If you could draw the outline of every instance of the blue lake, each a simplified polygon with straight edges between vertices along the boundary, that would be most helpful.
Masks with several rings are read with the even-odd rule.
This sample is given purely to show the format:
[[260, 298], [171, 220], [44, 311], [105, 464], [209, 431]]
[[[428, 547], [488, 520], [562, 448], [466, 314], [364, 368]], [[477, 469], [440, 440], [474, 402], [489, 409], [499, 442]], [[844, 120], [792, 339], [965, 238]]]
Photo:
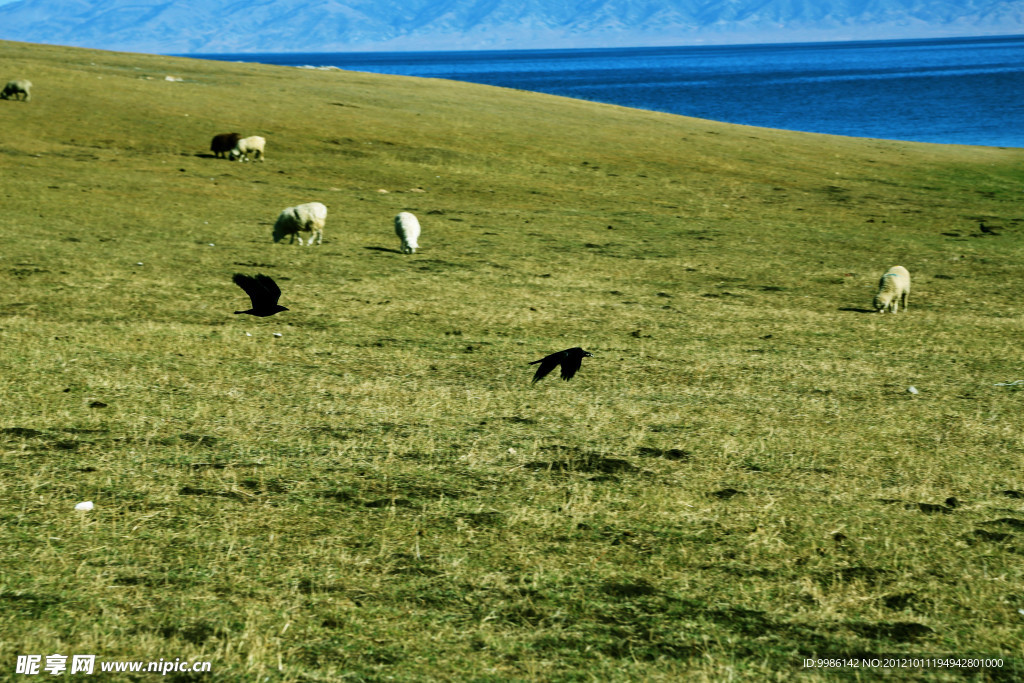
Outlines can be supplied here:
[[335, 67], [348, 70], [449, 79], [513, 88], [748, 125], [853, 136], [957, 144], [1024, 147], [1024, 36], [1013, 37], [768, 45], [601, 49], [455, 52], [231, 54], [187, 56], [292, 66]]

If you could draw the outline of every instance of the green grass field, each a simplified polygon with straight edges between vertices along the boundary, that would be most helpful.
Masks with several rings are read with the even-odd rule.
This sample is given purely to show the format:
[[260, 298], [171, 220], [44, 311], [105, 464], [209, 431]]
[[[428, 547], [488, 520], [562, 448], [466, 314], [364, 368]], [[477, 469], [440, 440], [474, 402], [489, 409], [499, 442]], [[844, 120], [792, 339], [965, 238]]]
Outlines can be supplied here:
[[[0, 678], [13, 678], [18, 654], [95, 654], [99, 660], [209, 660], [211, 674], [108, 674], [103, 680], [350, 681], [572, 681], [875, 680], [880, 669], [804, 670], [810, 658], [967, 655], [1001, 658], [1002, 669], [889, 669], [890, 680], [1020, 680], [1024, 673], [1024, 387], [1021, 361], [1024, 150], [925, 145], [764, 130], [455, 82], [181, 59], [0, 42], [1, 78], [27, 78], [35, 83], [31, 102], [0, 101], [0, 614]], [[322, 247], [271, 243], [271, 226], [280, 209], [312, 200], [330, 208]], [[280, 282], [287, 312], [265, 320], [231, 314], [249, 304], [230, 277], [263, 272]], [[912, 272], [909, 313], [883, 316], [869, 311], [879, 276], [896, 263]], [[207, 152], [212, 135], [230, 131], [267, 137], [266, 163], [230, 163]], [[530, 384], [536, 358], [576, 345], [592, 352], [575, 379]], [[401, 209], [415, 212], [423, 225], [420, 253], [403, 257], [390, 220]], [[1001, 227], [982, 236], [978, 221]]]

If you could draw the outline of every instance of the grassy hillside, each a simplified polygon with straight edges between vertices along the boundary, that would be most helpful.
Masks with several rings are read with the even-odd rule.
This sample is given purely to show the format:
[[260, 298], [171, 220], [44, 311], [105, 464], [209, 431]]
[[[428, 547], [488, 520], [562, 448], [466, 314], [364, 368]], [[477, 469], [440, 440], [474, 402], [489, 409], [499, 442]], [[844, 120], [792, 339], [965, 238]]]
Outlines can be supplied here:
[[[1019, 680], [1024, 667], [1024, 487], [1021, 406], [1021, 365], [1024, 151], [901, 143], [770, 131], [448, 81], [213, 62], [0, 42], [1, 77], [34, 81], [32, 102], [0, 101], [0, 548], [0, 667], [11, 673], [16, 654], [96, 654], [99, 660], [203, 660], [217, 681], [791, 680], [836, 677], [800, 669], [806, 657], [988, 654], [1005, 662], [975, 674], [978, 680]], [[271, 223], [282, 208], [311, 200], [330, 208], [322, 247], [271, 243]], [[234, 272], [268, 273], [282, 285], [287, 312], [265, 320], [231, 314], [249, 303], [230, 279]], [[898, 263], [914, 278], [908, 314], [869, 313], [878, 277]], [[211, 135], [231, 131], [267, 137], [266, 163], [229, 163], [207, 152]], [[532, 360], [574, 345], [592, 351], [575, 380], [531, 383]], [[423, 225], [420, 254], [402, 256], [390, 220], [400, 209], [415, 212]], [[955, 680], [961, 673], [902, 668], [896, 679]], [[978, 220], [999, 226], [997, 235], [981, 235]]]

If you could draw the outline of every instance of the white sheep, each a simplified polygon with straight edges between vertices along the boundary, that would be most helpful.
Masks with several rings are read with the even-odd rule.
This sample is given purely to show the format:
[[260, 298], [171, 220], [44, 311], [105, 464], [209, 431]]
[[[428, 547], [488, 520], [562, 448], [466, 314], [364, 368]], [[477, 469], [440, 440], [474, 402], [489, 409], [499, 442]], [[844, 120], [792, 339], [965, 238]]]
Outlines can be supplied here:
[[30, 92], [32, 85], [30, 81], [21, 79], [7, 82], [0, 94], [0, 99], [7, 99], [12, 97], [26, 101], [30, 100]]
[[895, 314], [898, 310], [901, 302], [905, 312], [907, 308], [907, 302], [910, 291], [910, 274], [904, 267], [898, 265], [889, 269], [880, 279], [878, 291], [873, 301], [873, 305], [877, 312], [881, 313], [888, 310]]
[[418, 240], [421, 230], [417, 217], [411, 213], [403, 211], [397, 214], [394, 219], [395, 232], [401, 240], [401, 250], [403, 254], [414, 254], [418, 246]]
[[286, 236], [291, 235], [291, 244], [297, 238], [301, 247], [304, 239], [297, 234], [300, 232], [309, 232], [310, 236], [305, 244], [308, 246], [312, 245], [315, 239], [317, 244], [322, 244], [322, 235], [327, 215], [327, 208], [324, 204], [317, 202], [311, 202], [287, 208], [280, 213], [273, 228], [273, 242], [278, 242]]
[[249, 136], [238, 140], [230, 154], [231, 159], [241, 161], [247, 161], [250, 153], [253, 155], [254, 159], [264, 160], [264, 152], [266, 140], [260, 136]]

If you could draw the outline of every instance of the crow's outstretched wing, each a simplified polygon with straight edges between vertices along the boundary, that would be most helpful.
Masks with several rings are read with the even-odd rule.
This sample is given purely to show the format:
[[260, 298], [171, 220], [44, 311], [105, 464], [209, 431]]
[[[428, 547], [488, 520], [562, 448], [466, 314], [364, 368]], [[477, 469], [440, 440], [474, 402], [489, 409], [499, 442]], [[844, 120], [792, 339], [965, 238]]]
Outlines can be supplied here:
[[242, 274], [234, 274], [233, 281], [243, 289], [250, 298], [253, 309], [260, 310], [275, 307], [281, 295], [280, 287], [268, 276], [259, 273], [255, 277]]
[[281, 296], [281, 289], [271, 277], [261, 274], [256, 274], [256, 280], [262, 287], [266, 297], [266, 303], [271, 306], [276, 306]]
[[551, 354], [539, 360], [531, 362], [530, 364], [540, 364], [533, 378], [532, 383], [535, 383], [546, 376], [563, 361], [564, 351]]

